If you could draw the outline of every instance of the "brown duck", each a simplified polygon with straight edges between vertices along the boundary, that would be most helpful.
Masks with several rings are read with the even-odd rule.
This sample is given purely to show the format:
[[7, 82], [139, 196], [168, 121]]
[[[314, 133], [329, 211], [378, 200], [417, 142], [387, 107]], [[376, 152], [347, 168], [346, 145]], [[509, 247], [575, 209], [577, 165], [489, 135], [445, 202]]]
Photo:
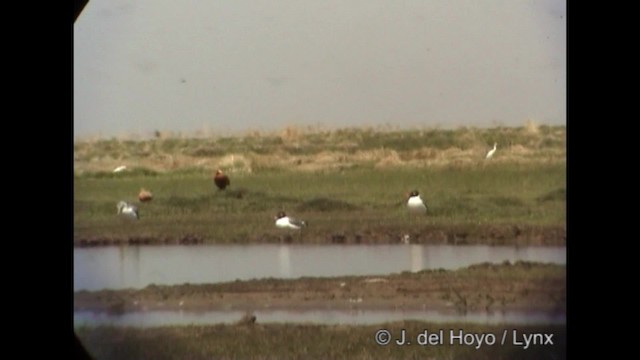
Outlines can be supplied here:
[[217, 187], [221, 190], [223, 190], [228, 186], [230, 185], [230, 181], [228, 176], [223, 173], [220, 169], [218, 169], [214, 177], [214, 182]]

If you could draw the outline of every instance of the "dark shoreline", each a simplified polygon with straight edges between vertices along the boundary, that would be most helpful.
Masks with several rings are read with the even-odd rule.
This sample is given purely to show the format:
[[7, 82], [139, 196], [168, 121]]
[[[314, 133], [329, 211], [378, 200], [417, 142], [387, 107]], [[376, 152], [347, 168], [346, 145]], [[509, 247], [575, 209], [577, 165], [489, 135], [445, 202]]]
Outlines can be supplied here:
[[357, 232], [311, 233], [304, 236], [288, 233], [279, 236], [272, 233], [265, 233], [245, 240], [233, 239], [225, 241], [218, 241], [197, 235], [187, 234], [178, 237], [148, 236], [116, 237], [102, 236], [75, 238], [74, 247], [114, 246], [125, 245], [178, 245], [215, 244], [276, 244], [280, 243], [295, 244], [397, 244], [402, 243], [408, 236], [408, 242], [412, 244], [484, 245], [549, 246], [566, 246], [566, 228], [562, 226], [506, 225], [488, 225], [484, 226], [465, 227], [461, 226], [440, 226], [418, 232], [409, 232], [398, 229], [379, 229], [365, 233]]

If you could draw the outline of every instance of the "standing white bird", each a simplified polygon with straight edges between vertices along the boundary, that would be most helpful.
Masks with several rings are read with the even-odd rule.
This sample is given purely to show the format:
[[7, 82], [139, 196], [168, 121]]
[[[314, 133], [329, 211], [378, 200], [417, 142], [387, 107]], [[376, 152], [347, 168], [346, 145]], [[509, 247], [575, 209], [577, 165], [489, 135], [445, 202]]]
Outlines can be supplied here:
[[120, 201], [117, 205], [118, 211], [117, 213], [124, 216], [134, 219], [139, 219], [139, 216], [137, 207], [133, 205], [129, 204], [124, 201]]
[[425, 204], [421, 198], [419, 192], [416, 190], [414, 190], [410, 192], [409, 197], [407, 201], [407, 207], [411, 213], [425, 213], [427, 212], [427, 208]]
[[494, 147], [490, 150], [487, 153], [485, 158], [488, 159], [489, 159], [493, 156], [497, 149], [497, 143], [494, 143]]
[[274, 219], [276, 220], [275, 223], [276, 227], [281, 228], [285, 228], [298, 230], [308, 225], [305, 221], [295, 219], [287, 216], [284, 211], [280, 211]]

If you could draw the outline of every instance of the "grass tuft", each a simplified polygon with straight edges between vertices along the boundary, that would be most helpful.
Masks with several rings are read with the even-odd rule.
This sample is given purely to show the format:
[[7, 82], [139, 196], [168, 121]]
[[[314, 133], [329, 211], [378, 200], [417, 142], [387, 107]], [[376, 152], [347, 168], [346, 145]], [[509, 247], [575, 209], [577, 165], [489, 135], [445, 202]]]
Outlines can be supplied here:
[[353, 211], [358, 209], [358, 206], [343, 201], [337, 200], [320, 197], [305, 201], [295, 208], [300, 211], [319, 211], [323, 212], [330, 211]]

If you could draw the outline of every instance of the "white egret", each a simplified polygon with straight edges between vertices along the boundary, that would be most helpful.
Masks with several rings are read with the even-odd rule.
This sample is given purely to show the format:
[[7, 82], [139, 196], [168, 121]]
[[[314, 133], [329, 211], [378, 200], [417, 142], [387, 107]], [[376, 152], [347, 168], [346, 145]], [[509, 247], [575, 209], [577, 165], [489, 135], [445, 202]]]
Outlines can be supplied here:
[[490, 159], [495, 153], [497, 149], [497, 143], [494, 143], [494, 147], [492, 149], [488, 151], [486, 155], [486, 159]]

